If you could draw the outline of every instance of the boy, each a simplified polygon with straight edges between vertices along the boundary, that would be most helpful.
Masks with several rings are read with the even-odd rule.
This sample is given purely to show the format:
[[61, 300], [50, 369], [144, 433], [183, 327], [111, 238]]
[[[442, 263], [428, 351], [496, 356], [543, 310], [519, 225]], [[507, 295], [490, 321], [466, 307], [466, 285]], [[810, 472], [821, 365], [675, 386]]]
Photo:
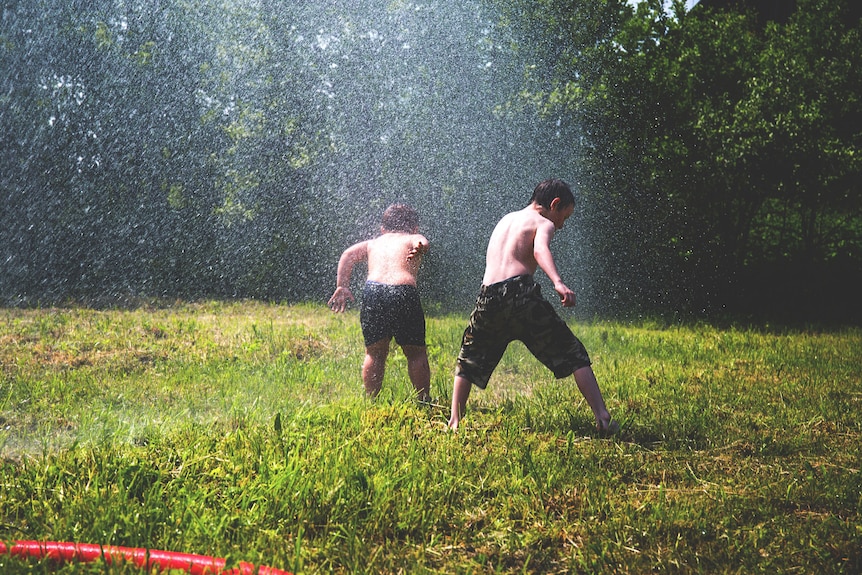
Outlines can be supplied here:
[[348, 302], [355, 299], [349, 288], [351, 274], [355, 263], [366, 260], [368, 271], [360, 311], [360, 320], [366, 351], [361, 373], [367, 396], [374, 397], [380, 392], [391, 338], [401, 346], [408, 363], [408, 373], [420, 401], [428, 401], [430, 397], [430, 371], [425, 340], [425, 322], [416, 282], [418, 270], [422, 257], [429, 249], [428, 239], [418, 233], [418, 215], [413, 208], [403, 204], [394, 204], [384, 211], [381, 228], [381, 235], [373, 239], [357, 243], [346, 249], [340, 257], [337, 270], [337, 288], [328, 303], [333, 312], [344, 312]]
[[532, 354], [560, 378], [573, 374], [578, 387], [593, 411], [598, 432], [611, 435], [620, 428], [608, 413], [585, 348], [540, 292], [540, 288], [532, 277], [539, 266], [553, 283], [564, 307], [575, 306], [575, 294], [563, 283], [550, 250], [551, 239], [574, 211], [574, 198], [569, 185], [560, 180], [550, 179], [537, 184], [528, 207], [502, 217], [491, 234], [487, 250], [485, 272], [476, 305], [462, 339], [454, 383], [449, 428], [456, 430], [465, 413], [466, 403], [473, 383], [484, 389], [509, 343], [516, 339], [523, 341]]

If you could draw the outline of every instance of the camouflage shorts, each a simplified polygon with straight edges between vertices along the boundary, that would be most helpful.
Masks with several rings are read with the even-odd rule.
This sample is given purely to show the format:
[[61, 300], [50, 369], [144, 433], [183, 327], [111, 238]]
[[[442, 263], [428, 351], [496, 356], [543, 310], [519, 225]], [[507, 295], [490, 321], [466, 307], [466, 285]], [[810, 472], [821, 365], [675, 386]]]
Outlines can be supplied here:
[[531, 275], [520, 275], [492, 285], [482, 286], [468, 325], [463, 335], [461, 347], [457, 362], [456, 374], [484, 389], [509, 343], [515, 340], [521, 340], [533, 355], [554, 373], [557, 378], [567, 377], [579, 368], [591, 365], [589, 356], [581, 341], [576, 337], [550, 304], [541, 294], [540, 288]]

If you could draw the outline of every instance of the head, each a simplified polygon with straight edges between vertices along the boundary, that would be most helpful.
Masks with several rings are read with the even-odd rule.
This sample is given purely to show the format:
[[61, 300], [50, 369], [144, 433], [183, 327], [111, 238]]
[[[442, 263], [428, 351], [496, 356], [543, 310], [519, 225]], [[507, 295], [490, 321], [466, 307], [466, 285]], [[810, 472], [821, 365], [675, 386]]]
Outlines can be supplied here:
[[418, 231], [419, 223], [418, 213], [411, 207], [405, 204], [392, 204], [384, 211], [381, 226], [384, 232], [394, 232], [415, 233]]
[[572, 214], [574, 210], [574, 197], [570, 187], [566, 182], [558, 179], [548, 179], [539, 183], [536, 187], [531, 198], [531, 202], [541, 207], [543, 216], [552, 221], [557, 229], [562, 229], [565, 222]]
[[570, 205], [574, 206], [574, 197], [570, 187], [567, 183], [559, 179], [548, 179], [539, 183], [534, 190], [530, 201], [551, 210], [553, 200], [558, 199], [557, 205], [559, 209]]

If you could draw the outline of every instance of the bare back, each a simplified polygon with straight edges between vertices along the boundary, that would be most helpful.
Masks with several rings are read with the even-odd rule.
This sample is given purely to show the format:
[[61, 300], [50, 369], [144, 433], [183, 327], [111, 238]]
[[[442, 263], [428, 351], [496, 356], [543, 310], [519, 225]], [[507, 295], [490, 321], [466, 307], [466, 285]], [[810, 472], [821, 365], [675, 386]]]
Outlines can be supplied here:
[[539, 213], [532, 204], [524, 209], [507, 214], [499, 221], [490, 238], [486, 256], [486, 268], [482, 283], [487, 286], [521, 274], [534, 274], [539, 264], [535, 255], [535, 244], [538, 231], [542, 237], [548, 236], [552, 237], [555, 230], [554, 223]]
[[427, 247], [429, 242], [422, 234], [392, 233], [385, 233], [367, 242], [368, 280], [391, 285], [416, 285], [418, 271], [421, 261], [421, 256], [424, 251], [421, 246]]

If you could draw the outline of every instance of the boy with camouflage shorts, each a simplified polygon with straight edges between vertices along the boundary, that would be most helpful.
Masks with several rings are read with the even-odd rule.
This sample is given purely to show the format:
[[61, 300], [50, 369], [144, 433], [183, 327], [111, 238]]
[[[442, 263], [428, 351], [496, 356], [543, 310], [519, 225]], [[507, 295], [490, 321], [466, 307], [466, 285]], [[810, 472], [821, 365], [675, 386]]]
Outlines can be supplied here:
[[541, 294], [540, 288], [531, 275], [524, 274], [494, 284], [482, 286], [463, 338], [458, 360], [459, 373], [482, 389], [486, 387], [492, 372], [500, 360], [509, 343], [515, 340], [521, 340], [530, 352], [559, 378], [566, 377], [582, 367], [590, 366], [591, 362], [584, 346]]
[[523, 209], [504, 216], [493, 230], [487, 250], [485, 274], [475, 308], [463, 336], [453, 388], [452, 409], [448, 427], [455, 430], [466, 410], [466, 402], [473, 384], [484, 389], [509, 343], [520, 339], [533, 354], [559, 378], [573, 374], [579, 389], [592, 409], [598, 431], [604, 434], [614, 434], [619, 428], [608, 412], [591, 366], [589, 355], [583, 345], [540, 292], [540, 287], [532, 277], [539, 266], [552, 281], [564, 307], [575, 306], [575, 294], [563, 283], [550, 250], [550, 241], [574, 211], [574, 198], [569, 186], [561, 180], [552, 179], [541, 182], [535, 189], [529, 205]]

